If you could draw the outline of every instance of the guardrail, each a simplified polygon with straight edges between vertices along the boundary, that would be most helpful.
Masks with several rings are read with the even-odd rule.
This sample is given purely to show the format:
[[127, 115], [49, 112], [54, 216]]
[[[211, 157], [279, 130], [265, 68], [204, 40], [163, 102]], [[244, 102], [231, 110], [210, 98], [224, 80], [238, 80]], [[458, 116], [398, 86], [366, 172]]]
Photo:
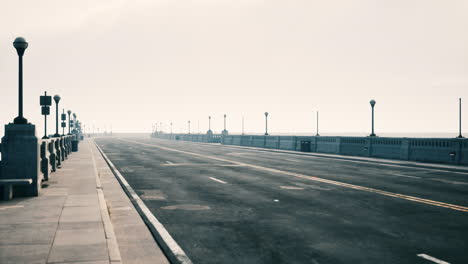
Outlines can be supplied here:
[[[442, 163], [458, 165], [468, 165], [468, 139], [461, 138], [402, 138], [380, 137], [341, 137], [319, 136], [274, 136], [252, 135], [218, 135], [221, 144], [286, 150], [355, 156], [383, 158], [436, 163]], [[196, 141], [190, 135], [184, 134], [152, 134], [152, 137], [177, 140]], [[212, 143], [207, 140], [208, 135], [197, 135], [203, 138], [202, 142]]]
[[[43, 182], [49, 180], [53, 172], [56, 172], [68, 158], [72, 152], [72, 147], [73, 143], [77, 144], [78, 140], [75, 135], [67, 135], [59, 137], [53, 137], [49, 139], [42, 139], [38, 140], [38, 154], [37, 161], [39, 165], [39, 169], [38, 172], [28, 176], [25, 178], [14, 174], [15, 168], [11, 168], [6, 169], [1, 167], [7, 165], [0, 159], [0, 186], [3, 186], [2, 191], [4, 200], [8, 200], [12, 199], [14, 193], [24, 196], [37, 196], [40, 192]], [[4, 153], [2, 147], [6, 147], [0, 144], [0, 150]], [[28, 166], [25, 163], [24, 166]]]

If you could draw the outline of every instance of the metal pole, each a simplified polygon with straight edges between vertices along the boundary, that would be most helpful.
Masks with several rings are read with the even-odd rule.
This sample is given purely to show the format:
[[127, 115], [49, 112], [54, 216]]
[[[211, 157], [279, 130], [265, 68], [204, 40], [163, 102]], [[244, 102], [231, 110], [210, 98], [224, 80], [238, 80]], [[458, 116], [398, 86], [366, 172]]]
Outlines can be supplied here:
[[[64, 131], [65, 127], [62, 127], [62, 136], [66, 135], [64, 133]], [[65, 114], [64, 108], [63, 110], [63, 114]], [[63, 120], [62, 122], [64, 122]]]
[[316, 127], [317, 131], [316, 132], [316, 136], [319, 136], [319, 111], [317, 111], [316, 116], [317, 114], [316, 123], [317, 123]]
[[374, 129], [374, 106], [372, 106], [372, 131], [371, 136], [375, 136]]
[[19, 56], [19, 117], [22, 121], [23, 117], [23, 62], [22, 57], [24, 56]]
[[47, 115], [44, 115], [45, 122], [44, 131], [44, 138], [43, 136], [44, 139], [47, 138]]
[[226, 130], [226, 115], [224, 115], [224, 130]]
[[58, 104], [56, 101], [56, 134], [53, 136], [60, 136], [58, 130]]
[[459, 134], [458, 138], [463, 138], [462, 133], [462, 127], [461, 129], [462, 122], [461, 117], [462, 119], [461, 114], [462, 116], [461, 107], [461, 98], [459, 98]]
[[265, 132], [266, 130], [265, 135], [268, 135], [268, 115], [265, 115], [266, 119], [266, 127], [265, 130], [266, 128]]
[[244, 135], [244, 115], [242, 118], [242, 135]]

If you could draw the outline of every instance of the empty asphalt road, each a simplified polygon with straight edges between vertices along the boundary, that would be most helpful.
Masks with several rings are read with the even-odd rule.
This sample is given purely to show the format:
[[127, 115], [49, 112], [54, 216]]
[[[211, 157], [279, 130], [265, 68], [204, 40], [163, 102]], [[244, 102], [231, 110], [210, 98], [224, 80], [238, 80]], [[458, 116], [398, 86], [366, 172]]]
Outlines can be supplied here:
[[468, 173], [404, 166], [398, 163], [389, 164], [343, 160], [323, 157], [271, 152], [237, 147], [146, 138], [125, 138], [108, 137], [95, 139], [97, 143], [128, 182], [194, 263], [421, 263], [468, 263]]

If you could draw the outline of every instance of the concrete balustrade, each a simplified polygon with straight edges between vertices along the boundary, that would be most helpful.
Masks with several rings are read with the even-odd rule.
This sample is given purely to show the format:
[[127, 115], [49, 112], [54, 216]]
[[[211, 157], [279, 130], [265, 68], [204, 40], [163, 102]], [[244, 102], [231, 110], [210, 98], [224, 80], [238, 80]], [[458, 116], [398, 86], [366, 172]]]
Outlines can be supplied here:
[[[34, 171], [34, 166], [29, 166], [35, 163], [23, 164], [19, 162], [15, 162], [15, 157], [8, 157], [8, 155], [13, 155], [15, 146], [10, 145], [8, 141], [0, 145], [0, 149], [2, 153], [2, 160], [0, 160], [0, 185], [3, 186], [2, 191], [4, 200], [12, 199], [14, 192], [26, 196], [38, 196], [43, 182], [49, 180], [53, 172], [60, 168], [64, 162], [72, 152], [72, 141], [75, 135], [68, 135], [60, 137], [36, 140], [37, 143], [29, 142], [29, 153], [17, 152], [17, 155], [25, 155], [29, 157], [35, 154], [38, 166], [37, 174]], [[37, 144], [37, 152], [35, 149], [34, 144]], [[27, 173], [23, 173], [26, 166]], [[18, 141], [12, 141], [15, 143]]]
[[[355, 156], [393, 159], [462, 165], [468, 165], [468, 139], [461, 138], [401, 138], [379, 137], [348, 137], [308, 136], [275, 136], [253, 135], [212, 135], [219, 137], [220, 143], [227, 145], [233, 145], [297, 151], [323, 153]], [[216, 140], [209, 140], [207, 135], [165, 134], [152, 134], [152, 137], [176, 140], [194, 141], [212, 143], [216, 142]]]

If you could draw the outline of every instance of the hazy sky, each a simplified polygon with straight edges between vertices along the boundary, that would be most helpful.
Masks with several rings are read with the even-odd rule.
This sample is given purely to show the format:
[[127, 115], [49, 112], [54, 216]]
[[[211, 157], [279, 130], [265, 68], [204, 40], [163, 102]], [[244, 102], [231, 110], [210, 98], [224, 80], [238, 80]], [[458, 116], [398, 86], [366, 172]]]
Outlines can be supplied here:
[[24, 59], [25, 116], [38, 126], [37, 134], [42, 136], [43, 120], [40, 115], [39, 96], [46, 90], [51, 94], [60, 94], [63, 98], [60, 107], [73, 110], [87, 127], [113, 127], [114, 132], [149, 132], [153, 122], [163, 122], [167, 130], [172, 119], [175, 130], [187, 131], [187, 120], [192, 120], [192, 129], [206, 131], [209, 115], [213, 116], [214, 131], [222, 130], [222, 114], [228, 114], [228, 131], [240, 132], [242, 119], [245, 115], [245, 131], [262, 132], [264, 128], [264, 111], [270, 112], [269, 125], [271, 132], [315, 132], [315, 111], [320, 110], [320, 130], [324, 132], [368, 132], [370, 128], [370, 99], [376, 99], [376, 132], [458, 132], [458, 97], [465, 98], [464, 131], [468, 127], [468, 1], [454, 0], [329, 1], [295, 0], [270, 1], [250, 0], [128, 0], [69, 0], [0, 0], [0, 124], [11, 122], [17, 114], [17, 55], [12, 45], [15, 36], [24, 36], [29, 43]]

